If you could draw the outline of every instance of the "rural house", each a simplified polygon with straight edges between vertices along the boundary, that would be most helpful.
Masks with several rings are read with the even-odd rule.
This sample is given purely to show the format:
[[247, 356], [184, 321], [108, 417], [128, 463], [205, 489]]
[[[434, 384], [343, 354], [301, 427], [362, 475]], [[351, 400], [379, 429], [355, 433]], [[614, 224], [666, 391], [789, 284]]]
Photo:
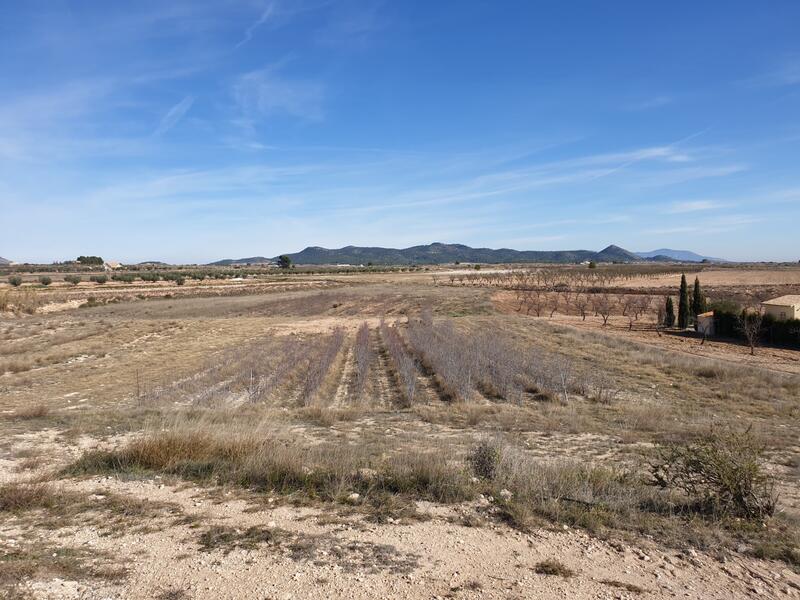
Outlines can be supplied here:
[[764, 314], [772, 317], [777, 320], [787, 320], [800, 318], [800, 295], [788, 295], [761, 302], [764, 309]]
[[711, 337], [715, 335], [714, 320], [714, 311], [709, 311], [697, 315], [696, 320], [696, 331], [706, 336]]

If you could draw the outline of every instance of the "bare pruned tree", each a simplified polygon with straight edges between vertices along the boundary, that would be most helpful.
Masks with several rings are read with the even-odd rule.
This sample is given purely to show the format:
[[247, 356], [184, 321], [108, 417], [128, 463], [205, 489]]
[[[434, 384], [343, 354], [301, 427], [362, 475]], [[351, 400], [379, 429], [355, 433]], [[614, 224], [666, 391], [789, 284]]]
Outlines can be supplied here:
[[589, 299], [587, 294], [579, 293], [575, 295], [573, 303], [575, 307], [578, 311], [581, 316], [582, 320], [585, 321], [587, 313], [587, 309], [589, 305]]
[[541, 316], [542, 309], [544, 308], [546, 301], [546, 295], [538, 289], [532, 289], [530, 290], [526, 290], [526, 314], [530, 314], [531, 309], [535, 312], [537, 317]]
[[744, 336], [750, 348], [750, 354], [755, 355], [755, 348], [761, 336], [763, 316], [760, 305], [755, 305], [744, 308], [738, 318], [738, 327]]
[[598, 294], [595, 300], [595, 307], [596, 313], [602, 317], [603, 321], [603, 326], [606, 326], [609, 318], [614, 309], [615, 302], [608, 293], [605, 292], [601, 294]]
[[557, 311], [559, 307], [559, 294], [554, 294], [549, 297], [548, 302], [550, 310], [550, 318], [552, 318]]

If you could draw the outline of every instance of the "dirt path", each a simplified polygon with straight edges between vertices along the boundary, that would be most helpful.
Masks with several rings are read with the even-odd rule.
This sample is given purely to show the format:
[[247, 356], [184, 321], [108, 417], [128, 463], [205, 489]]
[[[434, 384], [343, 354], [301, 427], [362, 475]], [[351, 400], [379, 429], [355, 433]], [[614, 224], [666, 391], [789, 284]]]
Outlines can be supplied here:
[[372, 335], [373, 351], [373, 359], [370, 369], [369, 385], [371, 404], [380, 410], [389, 410], [397, 406], [400, 401], [400, 394], [395, 381], [391, 374], [390, 361], [380, 336], [380, 332], [376, 329]]
[[351, 395], [353, 374], [355, 370], [355, 355], [353, 347], [349, 346], [344, 349], [345, 356], [338, 385], [330, 406], [333, 408], [344, 408], [350, 405], [353, 401]]

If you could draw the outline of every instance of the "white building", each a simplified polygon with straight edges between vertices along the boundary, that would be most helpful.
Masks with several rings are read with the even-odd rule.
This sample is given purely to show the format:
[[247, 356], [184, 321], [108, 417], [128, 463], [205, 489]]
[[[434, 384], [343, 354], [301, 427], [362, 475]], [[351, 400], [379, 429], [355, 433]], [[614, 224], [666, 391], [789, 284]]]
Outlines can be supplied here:
[[777, 320], [787, 320], [800, 318], [800, 295], [788, 295], [765, 301], [761, 303], [764, 310], [764, 314], [772, 317]]
[[696, 331], [708, 337], [714, 336], [715, 331], [714, 322], [714, 311], [710, 311], [704, 313], [698, 314], [696, 318]]

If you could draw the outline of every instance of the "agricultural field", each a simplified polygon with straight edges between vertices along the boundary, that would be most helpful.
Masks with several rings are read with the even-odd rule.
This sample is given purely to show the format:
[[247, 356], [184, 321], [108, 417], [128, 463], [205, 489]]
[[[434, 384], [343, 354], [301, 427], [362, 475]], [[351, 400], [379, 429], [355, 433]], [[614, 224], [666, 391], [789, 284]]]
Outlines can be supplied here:
[[91, 282], [41, 284], [30, 274], [21, 285], [1, 287], [0, 343], [0, 593], [9, 598], [671, 598], [800, 598], [800, 350], [760, 343], [753, 351], [742, 340], [708, 338], [662, 326], [664, 295], [676, 295], [681, 272], [702, 282], [709, 301], [751, 302], [800, 289], [800, 269], [621, 266], [510, 266], [345, 273], [255, 273], [247, 277]]

